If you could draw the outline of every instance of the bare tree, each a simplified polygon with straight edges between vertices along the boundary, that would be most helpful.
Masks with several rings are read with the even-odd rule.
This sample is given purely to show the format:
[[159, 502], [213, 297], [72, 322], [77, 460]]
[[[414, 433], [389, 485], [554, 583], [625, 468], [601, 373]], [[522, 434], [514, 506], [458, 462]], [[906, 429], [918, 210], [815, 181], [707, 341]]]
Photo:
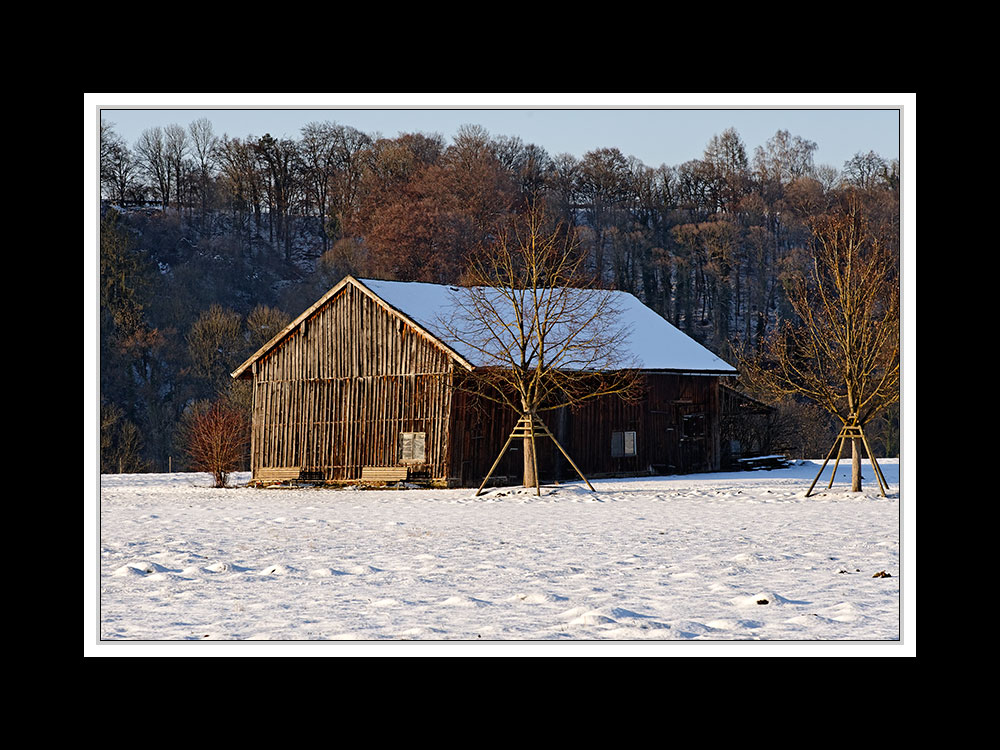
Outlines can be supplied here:
[[134, 156], [123, 139], [115, 133], [111, 124], [101, 121], [100, 159], [100, 179], [103, 196], [124, 205], [136, 181], [138, 167]]
[[279, 309], [263, 305], [257, 305], [248, 315], [246, 321], [247, 334], [250, 350], [254, 351], [269, 341], [291, 321], [288, 314]]
[[247, 218], [252, 214], [254, 227], [260, 228], [262, 223], [264, 186], [265, 178], [257, 159], [252, 137], [242, 140], [224, 135], [217, 146], [217, 159], [222, 188], [230, 204], [234, 221], [242, 228], [239, 234], [241, 250], [247, 250], [251, 244], [252, 230]]
[[243, 324], [240, 314], [214, 303], [208, 310], [203, 311], [192, 325], [187, 335], [188, 353], [191, 365], [190, 370], [192, 375], [203, 382], [211, 391], [220, 391], [229, 381], [229, 374], [244, 352], [244, 347], [241, 334]]
[[843, 176], [845, 182], [864, 189], [870, 189], [876, 186], [889, 172], [889, 163], [873, 151], [870, 151], [866, 154], [858, 152], [849, 160], [844, 163]]
[[292, 231], [290, 226], [294, 200], [300, 187], [299, 182], [301, 171], [297, 142], [287, 138], [277, 139], [266, 133], [254, 145], [254, 150], [265, 170], [268, 177], [266, 184], [269, 203], [270, 229], [275, 240], [282, 246], [285, 260], [290, 262], [292, 251]]
[[324, 229], [322, 236], [322, 252], [329, 251], [332, 242], [342, 236], [346, 217], [354, 209], [362, 170], [361, 153], [372, 143], [368, 136], [351, 127], [329, 122], [311, 122], [301, 129], [302, 136], [299, 147], [302, 164], [302, 176], [303, 190], [307, 200], [313, 202]]
[[196, 159], [201, 201], [202, 219], [207, 211], [209, 187], [217, 151], [219, 140], [214, 134], [211, 121], [206, 118], [200, 118], [189, 125], [190, 140]]
[[183, 195], [186, 187], [184, 183], [185, 173], [185, 161], [190, 149], [190, 145], [187, 132], [181, 125], [171, 124], [164, 129], [164, 152], [168, 168], [173, 176], [176, 205], [179, 211], [182, 207]]
[[799, 177], [812, 175], [814, 169], [813, 156], [817, 148], [817, 143], [792, 135], [787, 130], [779, 130], [765, 145], [755, 150], [754, 166], [758, 179], [774, 181], [785, 184]]
[[141, 167], [146, 176], [151, 180], [156, 191], [165, 208], [169, 206], [172, 174], [169, 165], [163, 133], [161, 127], [154, 127], [143, 131], [135, 145], [135, 151]]
[[238, 470], [243, 459], [249, 437], [249, 426], [245, 409], [223, 397], [213, 402], [201, 401], [191, 405], [183, 417], [180, 428], [182, 441], [193, 470], [212, 473], [215, 487], [226, 487], [231, 473]]
[[100, 443], [100, 473], [137, 473], [149, 469], [142, 457], [143, 442], [141, 433], [134, 423], [128, 419], [120, 407], [112, 403], [102, 401], [100, 416], [101, 420]]
[[[575, 235], [563, 225], [551, 226], [541, 211], [534, 208], [499, 231], [494, 246], [474, 259], [466, 279], [468, 286], [453, 293], [454, 315], [442, 324], [447, 336], [462, 347], [473, 352], [481, 364], [467, 388], [513, 409], [531, 432], [539, 413], [614, 394], [629, 397], [637, 385], [633, 363], [624, 356], [628, 332], [622, 323], [614, 292], [586, 287], [592, 280], [581, 273], [586, 257], [579, 249]], [[539, 488], [534, 441], [525, 433], [523, 486]]]
[[811, 266], [807, 272], [788, 281], [788, 297], [797, 319], [774, 330], [757, 356], [741, 355], [742, 373], [751, 386], [777, 396], [789, 394], [808, 398], [839, 419], [845, 428], [841, 433], [852, 445], [852, 491], [861, 491], [861, 454], [864, 425], [899, 400], [900, 353], [898, 255], [893, 245], [882, 241], [871, 229], [857, 194], [848, 191], [835, 211], [814, 219]]
[[577, 185], [576, 199], [581, 206], [590, 230], [594, 272], [598, 280], [604, 278], [605, 252], [610, 251], [621, 221], [622, 207], [630, 197], [630, 176], [628, 159], [616, 148], [601, 148], [585, 154], [580, 164]]
[[711, 190], [718, 210], [730, 212], [735, 210], [741, 197], [749, 190], [749, 162], [744, 144], [735, 128], [728, 128], [720, 135], [713, 136], [706, 147], [703, 159], [712, 177]]

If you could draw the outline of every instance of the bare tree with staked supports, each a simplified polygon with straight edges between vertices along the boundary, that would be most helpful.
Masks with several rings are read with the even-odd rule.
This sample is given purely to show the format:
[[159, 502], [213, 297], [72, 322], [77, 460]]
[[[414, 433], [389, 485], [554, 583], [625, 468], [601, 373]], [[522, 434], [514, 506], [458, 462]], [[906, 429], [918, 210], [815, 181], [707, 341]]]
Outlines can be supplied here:
[[518, 423], [480, 488], [480, 493], [512, 440], [523, 440], [523, 485], [540, 492], [535, 438], [543, 436], [552, 440], [589, 487], [593, 489], [541, 419], [539, 414], [604, 396], [616, 395], [627, 398], [634, 396], [638, 382], [634, 365], [626, 356], [628, 329], [623, 325], [613, 292], [593, 288], [595, 280], [584, 271], [585, 259], [573, 231], [563, 224], [553, 225], [542, 210], [534, 206], [499, 230], [494, 245], [473, 259], [463, 287], [452, 292], [452, 316], [440, 322], [448, 338], [475, 353], [481, 365], [467, 382], [459, 385], [507, 406], [519, 417]]
[[789, 280], [786, 291], [797, 320], [780, 325], [767, 339], [759, 352], [741, 354], [741, 377], [755, 390], [775, 396], [790, 395], [808, 398], [839, 419], [843, 426], [819, 474], [837, 451], [835, 471], [848, 441], [852, 449], [852, 491], [861, 492], [861, 450], [867, 452], [883, 495], [887, 485], [864, 435], [864, 425], [900, 399], [900, 334], [898, 256], [894, 246], [880, 238], [869, 222], [857, 193], [847, 192], [835, 209], [813, 220], [813, 240], [808, 271]]

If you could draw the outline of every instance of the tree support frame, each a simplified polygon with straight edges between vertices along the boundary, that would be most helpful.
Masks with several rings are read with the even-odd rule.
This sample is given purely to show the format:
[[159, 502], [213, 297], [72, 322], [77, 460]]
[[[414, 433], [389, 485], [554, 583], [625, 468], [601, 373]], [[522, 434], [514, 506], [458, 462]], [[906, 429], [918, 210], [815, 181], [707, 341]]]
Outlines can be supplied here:
[[837, 456], [827, 489], [831, 488], [842, 456], [845, 443], [849, 440], [860, 439], [872, 465], [883, 497], [887, 496], [888, 484], [871, 450], [861, 425], [857, 419], [857, 415], [852, 414], [842, 427], [834, 443], [820, 470], [813, 481], [805, 496], [809, 497], [823, 471], [836, 450]]
[[536, 495], [540, 496], [540, 478], [538, 473], [536, 439], [536, 433], [550, 438], [562, 454], [591, 491], [596, 492], [593, 487], [566, 451], [547, 427], [535, 413], [522, 414], [478, 490], [476, 496], [481, 494], [486, 484], [499, 464], [513, 439], [518, 438], [527, 438], [531, 441], [534, 466], [535, 483]]

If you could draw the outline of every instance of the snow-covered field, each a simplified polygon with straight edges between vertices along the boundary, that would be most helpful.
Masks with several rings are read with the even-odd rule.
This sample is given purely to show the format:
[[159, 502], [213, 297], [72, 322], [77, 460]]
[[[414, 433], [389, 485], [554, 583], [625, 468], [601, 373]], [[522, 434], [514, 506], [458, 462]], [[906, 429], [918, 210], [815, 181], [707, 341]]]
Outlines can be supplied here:
[[[525, 642], [714, 644], [753, 641], [788, 644], [847, 643], [907, 648], [903, 625], [914, 605], [901, 592], [913, 570], [912, 548], [904, 545], [904, 523], [913, 521], [906, 488], [900, 493], [898, 461], [880, 461], [892, 489], [883, 499], [866, 464], [864, 493], [849, 493], [849, 468], [842, 464], [832, 490], [825, 489], [829, 468], [811, 498], [803, 497], [819, 466], [811, 461], [781, 470], [594, 481], [595, 494], [578, 483], [545, 487], [541, 497], [520, 488], [497, 488], [477, 498], [472, 490], [213, 489], [204, 474], [105, 475], [100, 478], [97, 550], [88, 549], [85, 587], [93, 599], [93, 640], [104, 652], [120, 644], [198, 641], [270, 641], [420, 641], [492, 643]], [[119, 645], [121, 656], [136, 652]]]

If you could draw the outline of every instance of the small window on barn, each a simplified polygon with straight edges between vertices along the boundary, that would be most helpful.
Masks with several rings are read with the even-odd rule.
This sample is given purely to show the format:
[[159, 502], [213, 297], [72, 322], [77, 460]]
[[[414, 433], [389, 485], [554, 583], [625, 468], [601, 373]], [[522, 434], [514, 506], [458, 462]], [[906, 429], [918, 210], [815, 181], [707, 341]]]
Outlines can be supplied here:
[[683, 415], [683, 437], [690, 439], [704, 438], [706, 434], [706, 423], [705, 414], [702, 413]]
[[612, 432], [612, 457], [623, 457], [636, 455], [636, 431], [627, 431], [623, 432]]
[[399, 446], [399, 453], [400, 461], [406, 463], [426, 463], [426, 433], [422, 432], [404, 432], [400, 433]]

